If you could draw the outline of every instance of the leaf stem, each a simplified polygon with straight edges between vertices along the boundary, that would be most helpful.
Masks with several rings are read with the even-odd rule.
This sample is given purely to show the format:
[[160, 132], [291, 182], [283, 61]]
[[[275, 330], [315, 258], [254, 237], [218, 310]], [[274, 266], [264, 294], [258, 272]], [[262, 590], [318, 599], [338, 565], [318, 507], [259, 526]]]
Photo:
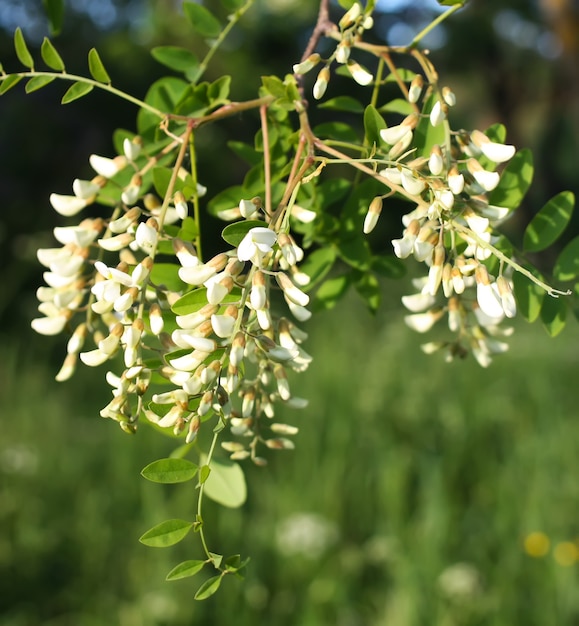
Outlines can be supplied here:
[[463, 3], [452, 6], [443, 13], [436, 18], [427, 26], [421, 31], [417, 34], [407, 48], [412, 48], [416, 47], [418, 43], [436, 27], [455, 12], [463, 7]]

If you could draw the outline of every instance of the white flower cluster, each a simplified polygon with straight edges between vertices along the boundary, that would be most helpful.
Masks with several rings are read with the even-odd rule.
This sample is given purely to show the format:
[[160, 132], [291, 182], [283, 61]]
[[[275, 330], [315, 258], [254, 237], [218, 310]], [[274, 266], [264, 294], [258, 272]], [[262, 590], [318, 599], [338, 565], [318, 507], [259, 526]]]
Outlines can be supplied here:
[[[313, 96], [317, 101], [323, 97], [327, 89], [331, 75], [330, 67], [334, 61], [346, 67], [353, 79], [359, 84], [365, 86], [370, 84], [374, 79], [374, 75], [357, 62], [350, 58], [351, 48], [364, 32], [372, 28], [374, 23], [373, 19], [369, 12], [365, 11], [360, 3], [355, 1], [338, 23], [340, 39], [331, 56], [324, 61], [324, 66], [319, 72], [313, 87]], [[293, 66], [294, 73], [298, 75], [306, 74], [320, 63], [322, 59], [318, 53], [314, 53]]]
[[[215, 414], [242, 440], [223, 442], [233, 459], [251, 458], [257, 465], [266, 463], [257, 453], [258, 443], [274, 449], [293, 448], [290, 436], [297, 432], [297, 428], [272, 421], [276, 401], [299, 407], [307, 403], [291, 394], [287, 370], [304, 371], [312, 359], [301, 346], [307, 335], [287, 317], [277, 315], [278, 300], [284, 301], [295, 319], [302, 321], [309, 319], [309, 296], [301, 289], [310, 279], [296, 267], [304, 254], [288, 232], [276, 232], [264, 218], [259, 200], [242, 200], [236, 210], [239, 217], [253, 219], [237, 247], [202, 263], [193, 245], [166, 228], [168, 224], [187, 218], [188, 200], [180, 190], [162, 202], [143, 185], [141, 174], [149, 161], [139, 158], [140, 143], [126, 140], [123, 154], [113, 159], [93, 155], [89, 161], [98, 174], [92, 181], [74, 181], [72, 196], [51, 195], [51, 204], [61, 214], [71, 216], [98, 200], [102, 189], [117, 189], [117, 203], [111, 218], [86, 218], [77, 226], [55, 228], [54, 235], [63, 247], [38, 250], [38, 260], [49, 270], [44, 275], [47, 285], [38, 289], [41, 317], [32, 321], [32, 327], [41, 334], [51, 335], [70, 331], [66, 359], [56, 379], [67, 380], [74, 372], [78, 359], [87, 366], [98, 366], [118, 357], [123, 364], [121, 373], [108, 372], [106, 378], [112, 388], [112, 398], [100, 415], [118, 421], [123, 429], [133, 433], [141, 416], [192, 441], [202, 423]], [[161, 245], [164, 256], [172, 249], [175, 259], [169, 287], [164, 283], [168, 264], [163, 263], [156, 274], [155, 258]], [[264, 225], [254, 226], [257, 218]]]
[[[449, 342], [432, 342], [422, 346], [428, 353], [446, 348], [448, 358], [463, 356], [470, 350], [481, 365], [486, 366], [490, 363], [492, 354], [505, 351], [508, 346], [500, 338], [511, 333], [511, 329], [503, 329], [498, 325], [506, 317], [511, 318], [517, 313], [510, 280], [502, 271], [502, 263], [497, 277], [490, 274], [487, 266], [493, 254], [493, 245], [497, 240], [493, 229], [510, 214], [508, 209], [489, 204], [488, 195], [499, 184], [500, 174], [495, 168], [513, 157], [516, 151], [513, 146], [493, 141], [480, 131], [452, 133], [447, 127], [445, 134], [447, 140], [441, 145], [433, 145], [427, 157], [415, 158], [412, 148], [415, 128], [428, 115], [428, 123], [435, 128], [446, 119], [449, 107], [455, 104], [454, 94], [445, 88], [434, 101], [429, 112], [409, 114], [400, 124], [381, 130], [380, 135], [389, 166], [379, 172], [386, 185], [415, 203], [414, 208], [402, 218], [404, 229], [401, 238], [392, 241], [395, 255], [400, 258], [412, 257], [428, 266], [427, 276], [414, 282], [419, 293], [403, 297], [403, 304], [412, 312], [405, 319], [408, 326], [419, 332], [426, 332], [446, 314], [450, 330], [457, 336]], [[369, 234], [376, 226], [382, 207], [382, 197], [377, 197], [370, 205], [364, 224], [364, 231]], [[418, 102], [424, 93], [424, 79], [418, 74], [408, 88], [408, 99], [411, 104]]]

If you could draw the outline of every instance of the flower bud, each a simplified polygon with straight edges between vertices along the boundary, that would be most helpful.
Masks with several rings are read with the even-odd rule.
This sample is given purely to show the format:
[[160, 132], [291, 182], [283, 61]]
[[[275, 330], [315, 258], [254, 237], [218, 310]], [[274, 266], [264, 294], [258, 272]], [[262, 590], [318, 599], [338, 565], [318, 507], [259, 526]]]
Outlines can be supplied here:
[[369, 234], [375, 227], [378, 221], [382, 208], [383, 204], [383, 200], [381, 196], [376, 196], [372, 201], [367, 212], [364, 223], [363, 230], [365, 234]]
[[330, 78], [330, 70], [326, 65], [319, 73], [313, 88], [313, 97], [317, 100], [321, 99], [324, 95], [326, 91]]

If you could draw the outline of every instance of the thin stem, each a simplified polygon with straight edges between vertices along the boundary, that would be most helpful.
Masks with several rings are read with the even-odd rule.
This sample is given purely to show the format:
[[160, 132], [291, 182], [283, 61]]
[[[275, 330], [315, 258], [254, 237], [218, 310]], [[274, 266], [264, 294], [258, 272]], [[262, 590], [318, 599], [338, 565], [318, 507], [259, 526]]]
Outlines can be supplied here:
[[0, 82], [11, 76], [19, 76], [23, 78], [41, 76], [53, 77], [58, 79], [84, 83], [108, 92], [136, 105], [140, 108], [147, 110], [161, 119], [164, 119], [168, 114], [114, 87], [110, 84], [104, 83], [82, 76], [70, 74], [63, 72], [43, 72], [31, 71], [29, 72], [21, 72], [0, 76]]
[[272, 95], [268, 95], [253, 100], [241, 102], [231, 102], [204, 116], [196, 118], [174, 114], [168, 114], [167, 117], [176, 121], [191, 121], [195, 129], [205, 124], [213, 122], [233, 116], [240, 112], [257, 108], [262, 106], [271, 104], [276, 98]]
[[[202, 507], [205, 482], [200, 483], [197, 506], [197, 515], [198, 519], [202, 520]], [[199, 533], [204, 551], [207, 557], [212, 561], [212, 557], [208, 547], [203, 528], [203, 524], [202, 523], [199, 529]], [[205, 465], [210, 467], [210, 465], [217, 441], [219, 433], [214, 432], [212, 442], [207, 457]]]
[[516, 271], [522, 274], [553, 297], [557, 297], [561, 295], [571, 295], [571, 290], [565, 291], [557, 290], [539, 279], [526, 269], [507, 256], [491, 244], [485, 241], [469, 228], [462, 225], [453, 219], [450, 223], [455, 230], [464, 234], [468, 237], [473, 240], [481, 247], [488, 250], [503, 263], [509, 265]]
[[200, 216], [200, 207], [198, 190], [198, 183], [196, 161], [196, 155], [194, 138], [194, 134], [192, 131], [189, 136], [189, 151], [191, 162], [191, 174], [195, 190], [193, 198], [193, 217], [196, 227], [195, 246], [199, 260], [203, 260], [202, 249], [201, 227]]
[[415, 47], [421, 40], [437, 26], [455, 12], [463, 7], [463, 3], [452, 6], [443, 13], [433, 20], [432, 22], [416, 35], [408, 47], [411, 48]]
[[265, 211], [268, 216], [271, 212], [271, 170], [270, 157], [269, 136], [267, 118], [267, 106], [263, 104], [260, 108], [260, 118], [261, 124], [264, 155], [264, 173], [265, 195]]

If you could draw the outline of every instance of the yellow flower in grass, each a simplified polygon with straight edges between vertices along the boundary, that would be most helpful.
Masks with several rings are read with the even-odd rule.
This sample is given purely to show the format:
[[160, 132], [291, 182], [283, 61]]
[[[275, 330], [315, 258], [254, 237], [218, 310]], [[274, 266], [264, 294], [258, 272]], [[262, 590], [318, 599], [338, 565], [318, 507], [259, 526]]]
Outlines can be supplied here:
[[559, 543], [555, 546], [553, 555], [557, 563], [562, 566], [572, 566], [575, 562], [579, 561], [579, 549], [575, 543], [571, 541], [564, 541]]
[[544, 557], [549, 552], [550, 546], [550, 540], [547, 535], [542, 532], [536, 531], [528, 534], [524, 540], [524, 548], [526, 553], [530, 556], [535, 558]]

